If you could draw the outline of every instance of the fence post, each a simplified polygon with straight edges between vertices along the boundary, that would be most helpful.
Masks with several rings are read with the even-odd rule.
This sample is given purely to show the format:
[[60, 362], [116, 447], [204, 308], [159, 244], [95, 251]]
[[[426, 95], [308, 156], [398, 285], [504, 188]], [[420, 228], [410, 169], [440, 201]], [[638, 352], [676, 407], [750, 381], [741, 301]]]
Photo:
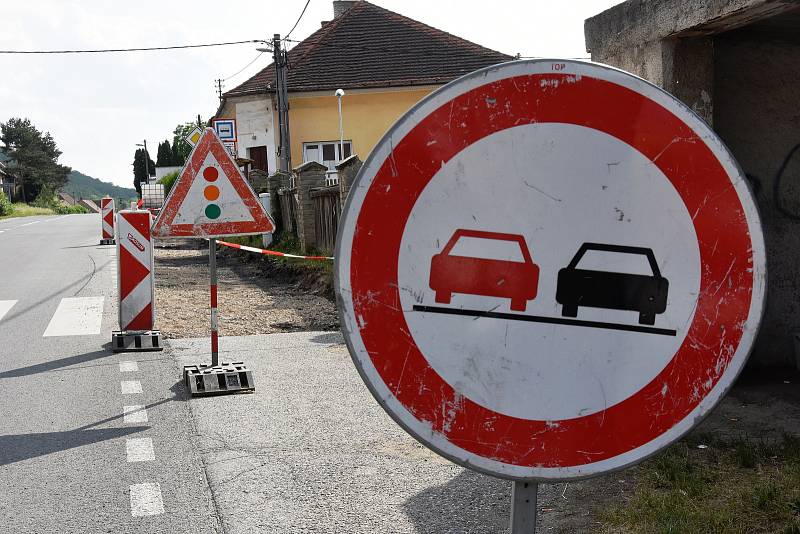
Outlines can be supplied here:
[[268, 177], [267, 182], [267, 191], [270, 195], [270, 206], [271, 212], [276, 223], [280, 226], [275, 233], [276, 236], [279, 231], [285, 230], [282, 220], [282, 215], [280, 203], [280, 198], [278, 194], [279, 190], [288, 188], [290, 184], [290, 174], [280, 171], [278, 171]]
[[362, 165], [362, 161], [354, 154], [339, 163], [336, 167], [339, 179], [340, 197], [340, 204], [343, 209], [352, 184], [356, 176]]
[[324, 186], [326, 177], [327, 167], [317, 162], [312, 161], [303, 164], [294, 169], [296, 177], [296, 186], [298, 197], [298, 234], [302, 251], [306, 253], [316, 246], [314, 203], [310, 194], [312, 189]]

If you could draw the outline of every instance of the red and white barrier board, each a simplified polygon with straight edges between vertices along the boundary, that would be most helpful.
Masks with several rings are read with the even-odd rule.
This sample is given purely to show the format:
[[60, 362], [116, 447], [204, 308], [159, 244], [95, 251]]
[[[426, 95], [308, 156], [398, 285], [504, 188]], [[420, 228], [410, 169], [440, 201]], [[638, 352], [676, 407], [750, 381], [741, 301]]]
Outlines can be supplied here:
[[101, 243], [108, 244], [113, 244], [114, 238], [114, 223], [115, 206], [114, 199], [106, 197], [101, 199], [101, 225], [102, 239]]
[[155, 315], [153, 265], [153, 249], [151, 236], [152, 214], [146, 210], [123, 210], [118, 213], [118, 271], [119, 307], [119, 323], [121, 331], [147, 331], [154, 330]]

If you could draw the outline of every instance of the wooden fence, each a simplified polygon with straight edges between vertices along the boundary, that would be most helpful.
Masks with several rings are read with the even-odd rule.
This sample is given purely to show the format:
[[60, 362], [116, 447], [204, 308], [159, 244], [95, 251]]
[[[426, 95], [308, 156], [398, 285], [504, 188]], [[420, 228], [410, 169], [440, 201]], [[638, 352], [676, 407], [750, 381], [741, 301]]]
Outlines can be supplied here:
[[283, 231], [286, 232], [297, 234], [297, 219], [298, 209], [297, 188], [285, 189], [279, 189], [278, 194], [280, 205], [281, 220]]
[[332, 253], [335, 247], [335, 243], [341, 209], [339, 188], [338, 184], [333, 186], [312, 190], [310, 194], [314, 207], [315, 231], [315, 247], [319, 250], [328, 254]]

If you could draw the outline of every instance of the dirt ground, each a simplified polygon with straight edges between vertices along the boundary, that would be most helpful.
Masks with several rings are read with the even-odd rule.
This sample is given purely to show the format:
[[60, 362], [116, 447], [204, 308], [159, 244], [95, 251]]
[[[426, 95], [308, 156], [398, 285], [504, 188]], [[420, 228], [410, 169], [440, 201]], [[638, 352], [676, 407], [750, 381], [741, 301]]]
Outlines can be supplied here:
[[[218, 277], [218, 307], [219, 331], [221, 336], [234, 336], [283, 332], [319, 330], [337, 330], [339, 326], [335, 303], [319, 274], [298, 271], [275, 261], [266, 262], [255, 256], [248, 257], [242, 252], [220, 247], [217, 255]], [[156, 325], [167, 338], [203, 337], [210, 335], [210, 299], [207, 249], [192, 249], [185, 248], [155, 248], [156, 301]]]

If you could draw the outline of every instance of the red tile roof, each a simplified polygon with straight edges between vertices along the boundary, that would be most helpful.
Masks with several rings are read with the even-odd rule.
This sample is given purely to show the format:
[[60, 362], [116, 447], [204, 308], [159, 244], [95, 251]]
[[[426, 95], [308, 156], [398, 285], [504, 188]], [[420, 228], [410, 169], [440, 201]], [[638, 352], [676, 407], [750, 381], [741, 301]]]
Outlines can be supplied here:
[[[288, 51], [288, 71], [287, 84], [289, 92], [419, 85], [442, 84], [482, 67], [509, 61], [513, 57], [486, 48], [362, 0], [354, 3], [352, 7]], [[271, 90], [275, 82], [275, 66], [271, 64], [237, 87], [225, 93], [226, 97], [263, 93]]]

